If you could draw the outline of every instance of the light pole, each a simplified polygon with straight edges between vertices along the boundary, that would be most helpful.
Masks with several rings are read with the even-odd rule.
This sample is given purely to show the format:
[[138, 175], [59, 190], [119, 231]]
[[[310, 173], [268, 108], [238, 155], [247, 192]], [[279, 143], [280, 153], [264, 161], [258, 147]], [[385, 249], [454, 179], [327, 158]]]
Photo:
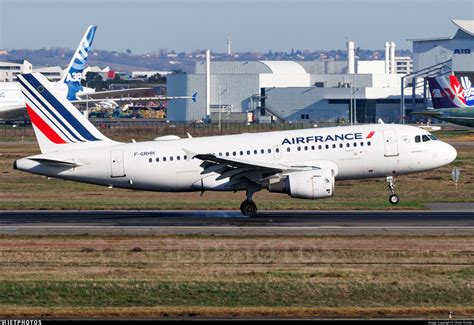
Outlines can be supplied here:
[[356, 110], [357, 112], [356, 105], [357, 104], [356, 97], [356, 93], [360, 90], [357, 86], [356, 80], [356, 76], [354, 73], [354, 82], [350, 84], [350, 124], [353, 125], [357, 124], [356, 115]]
[[218, 114], [219, 118], [218, 129], [221, 130], [221, 120], [222, 122], [221, 115], [222, 111], [221, 104], [221, 98], [222, 94], [224, 94], [227, 90], [227, 88], [225, 89], [221, 92], [221, 87], [219, 84], [218, 97]]

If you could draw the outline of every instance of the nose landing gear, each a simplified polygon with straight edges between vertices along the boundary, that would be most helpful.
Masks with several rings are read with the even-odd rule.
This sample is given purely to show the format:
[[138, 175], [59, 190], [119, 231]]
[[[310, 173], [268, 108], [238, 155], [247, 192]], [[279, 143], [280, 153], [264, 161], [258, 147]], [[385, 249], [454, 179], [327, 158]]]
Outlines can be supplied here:
[[400, 200], [399, 196], [396, 194], [395, 193], [394, 187], [394, 182], [395, 180], [393, 176], [390, 176], [386, 177], [387, 188], [390, 194], [389, 198], [389, 202], [392, 204], [398, 204]]

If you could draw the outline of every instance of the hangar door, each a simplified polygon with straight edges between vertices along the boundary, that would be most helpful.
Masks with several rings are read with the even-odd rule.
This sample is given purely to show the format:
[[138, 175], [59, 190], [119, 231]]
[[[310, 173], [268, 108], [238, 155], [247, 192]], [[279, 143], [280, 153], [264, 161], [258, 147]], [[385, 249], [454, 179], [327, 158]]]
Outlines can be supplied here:
[[124, 167], [123, 150], [114, 150], [116, 151], [111, 151], [110, 155], [111, 169], [111, 177], [124, 177], [125, 175]]

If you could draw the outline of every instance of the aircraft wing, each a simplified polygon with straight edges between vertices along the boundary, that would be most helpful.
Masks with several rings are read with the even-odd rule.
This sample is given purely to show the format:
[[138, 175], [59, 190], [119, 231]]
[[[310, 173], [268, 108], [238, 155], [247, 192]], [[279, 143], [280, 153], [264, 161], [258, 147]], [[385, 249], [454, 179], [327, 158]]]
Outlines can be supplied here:
[[283, 173], [283, 174], [306, 170], [316, 169], [319, 167], [311, 166], [291, 166], [265, 162], [258, 162], [240, 159], [236, 158], [222, 157], [211, 154], [196, 154], [188, 150], [183, 149], [187, 154], [188, 159], [198, 159], [203, 161], [201, 167], [205, 169], [200, 174], [208, 174], [213, 172], [219, 174], [216, 180], [220, 180], [226, 178], [230, 178], [230, 182], [236, 184], [246, 179], [258, 183], [264, 179], [273, 175]]
[[196, 101], [197, 92], [191, 96], [156, 96], [134, 97], [113, 97], [109, 98], [105, 97], [94, 97], [93, 95], [98, 93], [92, 93], [86, 98], [82, 98], [78, 100], [71, 101], [72, 103], [77, 104], [82, 104], [100, 102], [104, 101], [109, 100], [113, 101], [117, 103], [124, 102], [128, 103], [132, 102], [153, 101], [167, 101], [175, 99], [192, 99], [195, 103]]
[[102, 100], [107, 99], [112, 99], [124, 97], [130, 97], [134, 95], [139, 96], [148, 96], [154, 91], [153, 88], [145, 87], [147, 88], [133, 88], [127, 89], [111, 90], [95, 92], [78, 94], [79, 100], [83, 100], [102, 99]]

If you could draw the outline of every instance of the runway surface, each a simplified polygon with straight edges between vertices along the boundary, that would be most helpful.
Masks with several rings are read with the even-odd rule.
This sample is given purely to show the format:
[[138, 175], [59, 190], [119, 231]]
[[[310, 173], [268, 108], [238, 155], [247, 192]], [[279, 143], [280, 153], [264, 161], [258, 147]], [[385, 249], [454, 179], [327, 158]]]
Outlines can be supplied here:
[[219, 235], [284, 235], [365, 234], [464, 234], [474, 235], [474, 211], [308, 211], [262, 211], [254, 218], [245, 217], [236, 211], [0, 211], [0, 234], [81, 234], [85, 233], [130, 234], [196, 234]]

